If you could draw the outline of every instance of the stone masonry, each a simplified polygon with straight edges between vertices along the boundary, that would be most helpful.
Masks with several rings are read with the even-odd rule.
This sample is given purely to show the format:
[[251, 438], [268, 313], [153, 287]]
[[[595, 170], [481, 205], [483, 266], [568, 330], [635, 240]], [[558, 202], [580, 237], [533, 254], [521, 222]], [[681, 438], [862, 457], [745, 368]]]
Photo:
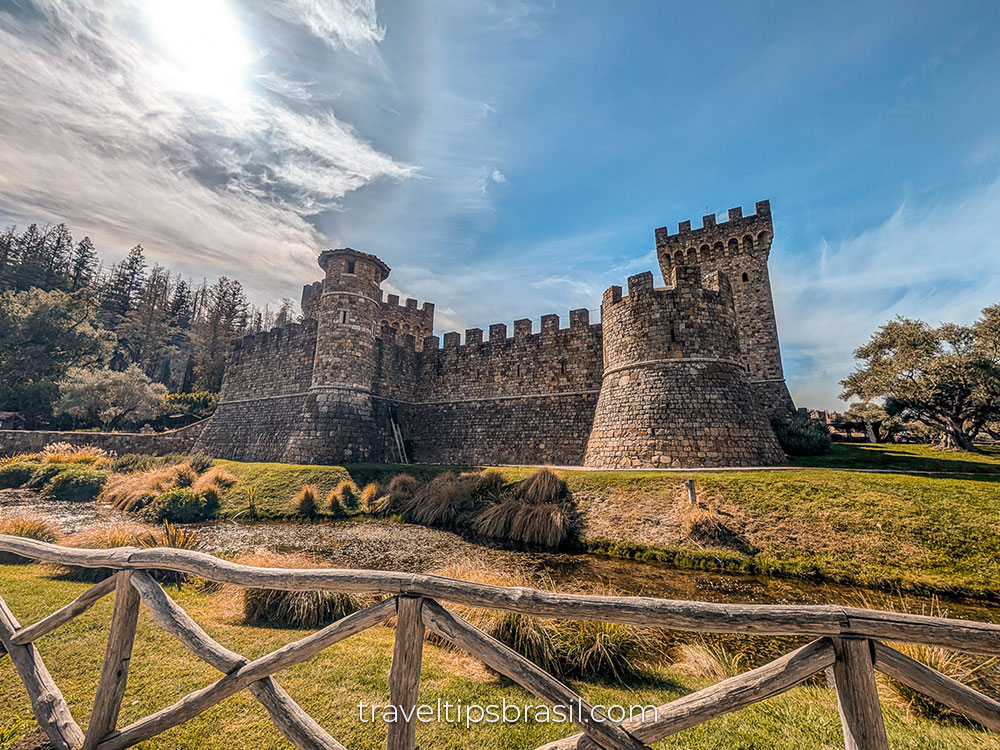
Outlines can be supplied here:
[[239, 340], [231, 353], [217, 411], [201, 432], [194, 448], [219, 457], [311, 463], [399, 461], [483, 464], [556, 464], [616, 468], [772, 465], [785, 459], [769, 425], [769, 415], [789, 413], [793, 408], [783, 377], [767, 265], [773, 232], [769, 203], [764, 200], [751, 217], [730, 209], [728, 222], [717, 224], [714, 216], [705, 217], [700, 230], [683, 221], [676, 236], [656, 229], [656, 248], [666, 287], [656, 289], [650, 271], [629, 278], [627, 296], [616, 286], [604, 293], [601, 323], [591, 323], [587, 309], [571, 311], [565, 328], [557, 315], [543, 316], [540, 332], [526, 319], [479, 329], [433, 335], [434, 305], [382, 294], [389, 267], [375, 256], [348, 248], [324, 251], [318, 260], [326, 278], [303, 288], [304, 323]]

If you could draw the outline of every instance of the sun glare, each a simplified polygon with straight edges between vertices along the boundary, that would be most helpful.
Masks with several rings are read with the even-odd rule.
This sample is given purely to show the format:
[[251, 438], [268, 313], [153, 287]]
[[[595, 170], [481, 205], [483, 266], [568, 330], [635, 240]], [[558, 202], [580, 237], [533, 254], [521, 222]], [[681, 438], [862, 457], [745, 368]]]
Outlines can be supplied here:
[[167, 71], [173, 85], [188, 91], [226, 101], [239, 100], [245, 91], [247, 70], [253, 58], [239, 22], [226, 0], [144, 0], [144, 11], [156, 40], [167, 60]]

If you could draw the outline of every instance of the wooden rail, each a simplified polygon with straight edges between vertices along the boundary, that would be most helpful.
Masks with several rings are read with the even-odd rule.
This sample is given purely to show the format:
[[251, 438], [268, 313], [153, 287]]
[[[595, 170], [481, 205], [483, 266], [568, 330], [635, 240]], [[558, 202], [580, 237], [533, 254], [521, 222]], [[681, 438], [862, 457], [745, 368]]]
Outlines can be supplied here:
[[[832, 668], [847, 750], [884, 750], [888, 747], [875, 681], [876, 669], [999, 733], [1000, 703], [886, 646], [882, 641], [903, 641], [1000, 656], [1000, 625], [835, 606], [725, 605], [646, 598], [570, 595], [527, 588], [490, 586], [429, 575], [346, 569], [302, 570], [248, 567], [189, 550], [121, 548], [83, 551], [0, 534], [0, 551], [39, 561], [116, 571], [111, 578], [93, 586], [72, 602], [34, 624], [22, 627], [0, 596], [0, 642], [22, 680], [38, 722], [56, 749], [118, 750], [130, 747], [191, 719], [245, 688], [264, 706], [278, 730], [299, 750], [345, 750], [275, 682], [274, 673], [311, 659], [328, 646], [396, 617], [397, 623], [389, 681], [391, 704], [406, 709], [387, 731], [387, 750], [415, 749], [416, 706], [425, 631], [430, 631], [480, 660], [552, 705], [579, 707], [572, 717], [581, 733], [548, 744], [537, 750], [639, 750], [668, 736], [789, 690], [816, 674]], [[770, 663], [658, 707], [653, 716], [615, 723], [596, 711], [568, 686], [444, 607], [438, 601], [558, 618], [588, 619], [692, 631], [812, 636], [812, 642]], [[249, 587], [291, 590], [331, 590], [388, 595], [384, 600], [252, 661], [218, 644], [185, 613], [148, 574], [151, 569], [196, 574], [212, 581]], [[126, 684], [139, 607], [144, 605], [156, 623], [223, 676], [151, 715], [119, 728], [116, 721]], [[78, 727], [33, 642], [69, 621], [114, 590], [115, 599], [104, 660], [87, 734]]]

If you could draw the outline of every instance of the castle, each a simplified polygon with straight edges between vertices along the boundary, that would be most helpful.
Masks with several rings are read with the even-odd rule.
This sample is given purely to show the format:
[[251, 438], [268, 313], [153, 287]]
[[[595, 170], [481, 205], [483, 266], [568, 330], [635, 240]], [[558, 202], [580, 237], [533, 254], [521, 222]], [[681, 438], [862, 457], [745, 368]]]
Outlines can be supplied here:
[[706, 215], [700, 230], [683, 221], [675, 235], [662, 228], [655, 230], [656, 251], [665, 286], [657, 289], [651, 271], [628, 278], [627, 293], [615, 285], [603, 294], [600, 323], [591, 323], [587, 309], [569, 311], [569, 327], [561, 328], [559, 315], [543, 315], [538, 333], [529, 319], [514, 320], [512, 337], [504, 323], [490, 325], [487, 339], [479, 328], [443, 334], [443, 348], [434, 332], [434, 305], [384, 294], [381, 287], [391, 270], [379, 257], [349, 248], [323, 251], [318, 260], [326, 278], [303, 288], [303, 323], [241, 339], [231, 352], [216, 413], [202, 431], [195, 447], [213, 456], [246, 460], [322, 463], [402, 461], [466, 464], [550, 464], [618, 468], [772, 465], [785, 460], [768, 418], [794, 409], [783, 376], [768, 270], [773, 229], [769, 203], [763, 200], [749, 217], [732, 208], [725, 223]]

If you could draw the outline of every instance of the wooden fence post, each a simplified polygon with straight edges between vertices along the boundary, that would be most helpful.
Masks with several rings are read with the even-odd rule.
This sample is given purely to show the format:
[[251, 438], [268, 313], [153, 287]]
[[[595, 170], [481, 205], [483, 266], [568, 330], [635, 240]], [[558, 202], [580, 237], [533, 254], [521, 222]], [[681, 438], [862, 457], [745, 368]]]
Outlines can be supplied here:
[[84, 740], [83, 750], [93, 750], [104, 736], [116, 728], [119, 711], [125, 688], [136, 628], [140, 599], [138, 592], [131, 584], [131, 571], [121, 571], [116, 574], [115, 601], [103, 666], [96, 693], [91, 717]]
[[[418, 696], [424, 634], [425, 629], [422, 614], [423, 599], [419, 597], [399, 596], [397, 604], [397, 626], [392, 661], [389, 674], [390, 702], [397, 709], [397, 720], [388, 725], [387, 750], [413, 750], [415, 742], [416, 717], [415, 712]], [[407, 717], [402, 715], [405, 710]]]
[[836, 658], [833, 668], [846, 750], [889, 750], [875, 679], [872, 645], [869, 639], [833, 638]]

